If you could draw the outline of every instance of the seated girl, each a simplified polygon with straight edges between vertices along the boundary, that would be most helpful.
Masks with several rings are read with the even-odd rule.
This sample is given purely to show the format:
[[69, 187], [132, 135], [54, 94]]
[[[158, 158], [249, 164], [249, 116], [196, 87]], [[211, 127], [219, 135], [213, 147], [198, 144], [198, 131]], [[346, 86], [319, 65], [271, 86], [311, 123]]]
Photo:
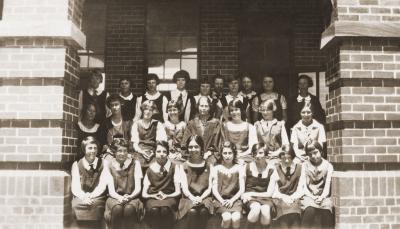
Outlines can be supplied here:
[[321, 156], [322, 146], [317, 141], [313, 141], [305, 145], [306, 154], [310, 158], [302, 164], [302, 169], [300, 183], [302, 186], [304, 195], [301, 203], [304, 210], [302, 220], [302, 226], [306, 228], [328, 228], [333, 226], [332, 203], [330, 196], [331, 181], [333, 170], [333, 166]]
[[240, 223], [242, 208], [242, 202], [240, 198], [245, 189], [245, 176], [243, 168], [236, 162], [237, 153], [235, 145], [230, 142], [225, 142], [222, 146], [221, 160], [220, 160], [218, 165], [216, 165], [212, 171], [211, 177], [212, 181], [212, 192], [216, 200], [214, 203], [217, 213], [221, 214], [222, 218], [221, 228], [226, 228], [240, 228]]
[[114, 152], [115, 158], [112, 159], [110, 163], [110, 174], [108, 184], [109, 197], [106, 202], [105, 218], [108, 226], [115, 229], [132, 228], [133, 225], [138, 222], [143, 215], [143, 203], [138, 199], [141, 189], [141, 185], [142, 173], [140, 163], [128, 156], [128, 150], [129, 142], [123, 139], [115, 139], [112, 143], [110, 148]]
[[228, 107], [230, 120], [225, 122], [222, 126], [222, 138], [223, 142], [228, 141], [235, 144], [237, 152], [237, 158], [239, 163], [241, 164], [252, 161], [251, 152], [251, 147], [258, 142], [257, 139], [256, 131], [253, 125], [245, 121], [246, 119], [246, 114], [245, 109], [246, 109], [241, 101], [237, 99], [230, 101]]
[[302, 195], [302, 188], [299, 184], [301, 173], [302, 168], [301, 164], [295, 163], [293, 160], [295, 156], [293, 150], [288, 150], [290, 151], [280, 153], [280, 161], [275, 167], [276, 174], [275, 172], [276, 179], [274, 179], [276, 183], [275, 190], [273, 196], [277, 214], [275, 219], [280, 228], [299, 228], [300, 224], [300, 215], [301, 211], [300, 204], [300, 199]]
[[169, 157], [172, 161], [180, 163], [184, 161], [183, 155], [184, 153], [181, 148], [182, 140], [186, 126], [185, 122], [179, 119], [179, 115], [182, 109], [182, 103], [174, 100], [168, 101], [167, 107], [168, 119], [165, 123], [165, 129], [170, 149]]
[[202, 139], [199, 135], [194, 135], [187, 140], [187, 147], [189, 155], [187, 161], [182, 166], [183, 168], [181, 180], [181, 184], [183, 195], [179, 204], [178, 219], [180, 219], [187, 215], [185, 228], [198, 229], [205, 229], [209, 215], [213, 213], [213, 208], [212, 199], [210, 195], [212, 186], [210, 176], [210, 166], [208, 165], [203, 157], [204, 151], [204, 144]]
[[157, 141], [155, 153], [155, 161], [151, 162], [149, 168], [147, 169], [143, 184], [142, 196], [145, 200], [146, 217], [149, 225], [155, 229], [159, 229], [163, 228], [170, 229], [173, 227], [175, 221], [175, 217], [178, 205], [178, 196], [181, 194], [179, 178], [180, 180], [180, 166], [174, 164], [168, 159], [169, 147], [167, 141]]
[[[93, 136], [88, 136], [82, 140], [81, 146], [84, 157], [73, 163], [71, 173], [72, 179], [71, 188], [73, 196], [72, 205], [73, 212], [79, 224], [84, 224], [86, 223], [81, 221], [98, 221], [97, 224], [103, 218], [105, 199], [106, 198], [105, 193], [107, 183], [108, 169], [107, 165], [101, 158], [97, 157], [98, 151], [99, 150], [97, 141]], [[100, 224], [96, 226], [102, 225]]]
[[263, 143], [255, 144], [252, 148], [252, 155], [254, 160], [246, 165], [246, 174], [245, 193], [242, 194], [242, 199], [249, 211], [247, 219], [251, 229], [260, 221], [261, 225], [265, 226], [269, 226], [271, 222], [271, 216], [274, 211], [275, 213], [274, 205], [272, 199], [272, 195], [275, 187], [275, 183], [272, 179], [272, 175], [274, 171], [273, 165], [268, 163], [267, 156], [268, 150]]
[[219, 120], [214, 117], [215, 106], [209, 98], [204, 96], [200, 96], [196, 105], [197, 111], [194, 119], [190, 120], [186, 128], [183, 138], [183, 145], [191, 136], [196, 135], [200, 136], [203, 140], [204, 144], [204, 158], [207, 159], [207, 163], [214, 165], [216, 164], [216, 162], [220, 157], [218, 148], [221, 134], [221, 125]]
[[269, 156], [270, 161], [275, 162], [279, 161], [278, 159], [280, 152], [289, 150], [289, 142], [285, 127], [284, 121], [279, 121], [275, 118], [276, 108], [277, 110], [274, 100], [266, 100], [260, 103], [259, 110], [262, 116], [262, 120], [256, 122], [254, 126], [255, 126], [257, 133], [258, 141], [264, 143], [267, 148]]
[[[124, 139], [129, 142], [130, 138], [130, 132], [132, 124], [131, 120], [124, 121], [121, 113], [122, 101], [119, 95], [112, 95], [107, 98], [107, 106], [111, 111], [111, 116], [105, 120], [103, 128], [104, 134], [106, 137], [106, 144], [103, 148], [104, 155], [103, 156], [107, 161], [111, 161], [114, 157], [113, 152], [110, 147], [114, 139]], [[129, 146], [130, 153], [131, 151]]]
[[150, 100], [146, 100], [140, 107], [141, 110], [142, 118], [135, 122], [132, 127], [131, 132], [131, 142], [133, 142], [133, 146], [135, 153], [135, 158], [139, 160], [143, 171], [147, 171], [146, 170], [154, 157], [154, 153], [156, 146], [156, 141], [161, 140], [166, 141], [166, 135], [164, 126], [159, 120], [152, 119], [154, 110], [157, 108], [154, 102]]

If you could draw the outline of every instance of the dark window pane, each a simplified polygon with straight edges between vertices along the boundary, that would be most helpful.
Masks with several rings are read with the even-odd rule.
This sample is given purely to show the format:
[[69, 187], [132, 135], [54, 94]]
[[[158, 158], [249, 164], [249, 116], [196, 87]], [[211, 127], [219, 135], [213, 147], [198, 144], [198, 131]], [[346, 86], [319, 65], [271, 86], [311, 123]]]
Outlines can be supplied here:
[[148, 57], [148, 72], [150, 73], [154, 73], [158, 75], [161, 80], [164, 76], [164, 60], [162, 55], [153, 54], [149, 54]]
[[179, 55], [175, 55], [171, 54], [173, 55], [166, 55], [165, 62], [165, 74], [164, 79], [171, 79], [173, 78], [173, 74], [181, 69], [180, 66], [180, 57]]
[[147, 39], [147, 48], [148, 52], [163, 52], [163, 38], [161, 37], [153, 36]]
[[164, 51], [169, 52], [179, 52], [181, 51], [180, 42], [180, 37], [174, 36], [172, 37], [170, 36], [166, 38], [166, 44], [165, 42], [166, 50]]

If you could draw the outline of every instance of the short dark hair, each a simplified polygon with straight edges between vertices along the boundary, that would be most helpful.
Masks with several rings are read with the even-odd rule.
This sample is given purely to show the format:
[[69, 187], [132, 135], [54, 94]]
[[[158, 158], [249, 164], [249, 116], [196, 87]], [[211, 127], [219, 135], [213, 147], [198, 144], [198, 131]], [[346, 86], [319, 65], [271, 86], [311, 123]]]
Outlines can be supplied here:
[[178, 78], [184, 78], [186, 81], [187, 83], [190, 79], [190, 76], [188, 72], [185, 70], [180, 70], [176, 72], [173, 76], [173, 82], [175, 82], [176, 83]]
[[303, 74], [301, 75], [299, 75], [297, 83], [302, 79], [306, 79], [308, 83], [308, 87], [313, 87], [313, 81], [311, 77], [307, 75]]
[[89, 78], [96, 77], [102, 82], [103, 77], [102, 76], [102, 72], [100, 70], [96, 69], [92, 70], [90, 72]]
[[119, 84], [123, 81], [125, 80], [129, 82], [130, 85], [132, 85], [131, 80], [129, 77], [121, 77], [119, 80]]
[[84, 104], [81, 110], [81, 117], [82, 119], [86, 118], [87, 114], [87, 110], [88, 110], [90, 106], [92, 106], [96, 109], [96, 113], [97, 113], [97, 109], [96, 104], [92, 102], [87, 102], [89, 103]]
[[281, 158], [286, 154], [288, 154], [292, 157], [290, 158], [293, 159], [296, 157], [293, 147], [289, 147], [289, 150], [288, 151], [284, 151], [280, 152], [278, 157]]
[[199, 86], [202, 84], [207, 84], [211, 85], [211, 83], [208, 78], [209, 77], [204, 77], [206, 76], [202, 77], [201, 77], [198, 82], [199, 82]]
[[251, 150], [252, 156], [253, 157], [255, 157], [257, 153], [260, 149], [264, 149], [264, 155], [267, 156], [269, 152], [267, 147], [265, 147], [265, 144], [261, 142], [259, 143], [257, 143], [253, 145]]
[[146, 82], [151, 80], [155, 80], [157, 84], [158, 85], [160, 81], [158, 75], [153, 73], [149, 73], [148, 75], [147, 73], [146, 79], [145, 77]]
[[193, 139], [200, 147], [201, 155], [204, 155], [204, 142], [201, 136], [197, 135], [193, 135], [191, 136], [187, 139], [186, 144], [187, 149], [189, 148], [189, 144]]
[[323, 148], [321, 144], [317, 141], [313, 140], [315, 141], [309, 142], [307, 142], [304, 147], [306, 155], [309, 156], [311, 155], [309, 155], [313, 150], [317, 149], [322, 155], [323, 149]]
[[253, 80], [253, 75], [250, 73], [247, 72], [239, 74], [239, 76], [241, 80], [242, 82], [244, 78], [249, 78], [252, 82]]
[[213, 79], [214, 83], [216, 79], [223, 79], [221, 80], [225, 81], [225, 77], [221, 75], [219, 73], [215, 75]]
[[119, 148], [123, 147], [129, 149], [129, 142], [126, 140], [122, 138], [114, 138], [111, 144], [110, 145], [110, 150], [115, 153]]
[[161, 146], [165, 148], [167, 151], [167, 155], [169, 155], [169, 145], [167, 141], [159, 140], [161, 141], [156, 141], [155, 149], [158, 147], [156, 146]]
[[214, 116], [216, 109], [216, 103], [215, 103], [209, 98], [205, 96], [200, 96], [200, 97], [196, 104], [196, 114], [199, 114], [199, 108], [200, 100], [205, 99], [207, 102], [210, 108], [209, 115], [210, 117], [214, 117]]
[[230, 148], [232, 151], [234, 155], [233, 162], [234, 163], [236, 164], [237, 162], [237, 152], [236, 145], [233, 143], [229, 141], [225, 141], [225, 143], [224, 141], [220, 148], [220, 153], [221, 157], [218, 159], [217, 163], [220, 164], [221, 164], [223, 160], [222, 153], [224, 148]]
[[246, 108], [242, 102], [242, 101], [238, 99], [233, 99], [235, 100], [230, 101], [228, 105], [228, 109], [230, 114], [232, 108], [239, 108], [241, 112], [241, 118], [244, 122], [246, 119]]
[[237, 75], [231, 75], [229, 76], [228, 76], [226, 81], [228, 82], [226, 83], [231, 83], [233, 81], [238, 81], [240, 84], [240, 77]]
[[122, 101], [120, 96], [116, 94], [113, 94], [111, 95], [107, 98], [106, 103], [107, 107], [111, 109], [111, 104], [112, 102], [117, 101], [121, 104], [122, 104]]

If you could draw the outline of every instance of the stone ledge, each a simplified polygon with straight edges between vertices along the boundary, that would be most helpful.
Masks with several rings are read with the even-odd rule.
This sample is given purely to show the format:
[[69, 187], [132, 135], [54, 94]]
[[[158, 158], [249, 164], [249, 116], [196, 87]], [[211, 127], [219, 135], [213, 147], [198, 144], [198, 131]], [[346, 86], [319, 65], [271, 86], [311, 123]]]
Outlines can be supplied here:
[[333, 176], [333, 177], [344, 178], [349, 178], [349, 172], [351, 172], [351, 176], [352, 178], [357, 177], [400, 177], [400, 173], [398, 169], [397, 171], [350, 171], [346, 172], [338, 171], [334, 171]]
[[384, 22], [359, 22], [339, 21], [335, 21], [322, 33], [321, 42], [320, 48], [322, 49], [336, 38], [341, 37], [371, 37], [394, 38], [400, 38], [400, 23]]
[[67, 41], [70, 44], [78, 49], [86, 49], [86, 37], [82, 31], [72, 22], [68, 20], [63, 21], [43, 22], [30, 22], [30, 23], [15, 21], [0, 21], [0, 40], [9, 38], [38, 37], [47, 37], [63, 39]]

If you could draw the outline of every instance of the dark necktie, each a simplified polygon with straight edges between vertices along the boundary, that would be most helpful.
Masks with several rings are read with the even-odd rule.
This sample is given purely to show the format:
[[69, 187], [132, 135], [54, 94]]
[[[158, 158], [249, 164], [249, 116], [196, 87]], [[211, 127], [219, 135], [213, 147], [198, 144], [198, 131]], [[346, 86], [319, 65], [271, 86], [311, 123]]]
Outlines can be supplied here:
[[124, 164], [124, 163], [120, 163], [120, 168], [122, 171]]
[[164, 166], [163, 165], [160, 169], [160, 173], [164, 176], [168, 175], [167, 174], [167, 172]]
[[286, 172], [285, 176], [289, 178], [290, 176], [290, 167], [286, 167]]
[[95, 165], [91, 164], [88, 166], [90, 167], [90, 171], [92, 172], [96, 169], [94, 169], [94, 166]]

